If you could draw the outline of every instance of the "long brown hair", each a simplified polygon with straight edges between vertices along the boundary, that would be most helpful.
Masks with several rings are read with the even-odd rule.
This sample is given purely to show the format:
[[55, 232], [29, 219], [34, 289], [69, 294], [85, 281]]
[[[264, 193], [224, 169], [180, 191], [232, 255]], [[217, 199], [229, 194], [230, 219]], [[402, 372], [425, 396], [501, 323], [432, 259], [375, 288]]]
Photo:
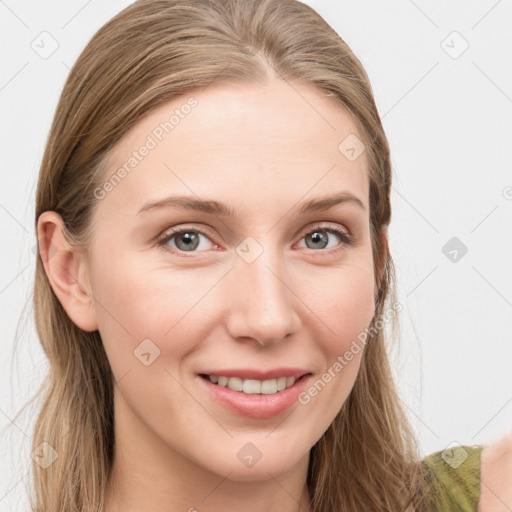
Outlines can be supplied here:
[[[127, 7], [98, 30], [78, 58], [67, 79], [58, 104], [41, 165], [37, 189], [35, 222], [44, 211], [53, 210], [63, 217], [69, 242], [85, 248], [92, 229], [91, 221], [96, 200], [94, 191], [105, 179], [105, 162], [110, 151], [125, 133], [153, 108], [174, 98], [215, 83], [243, 82], [263, 84], [272, 75], [287, 81], [307, 84], [350, 111], [364, 139], [368, 164], [371, 237], [378, 297], [360, 368], [353, 390], [329, 428], [311, 450], [307, 484], [314, 512], [359, 511], [363, 510], [399, 512], [409, 508], [422, 509], [422, 489], [416, 444], [395, 388], [385, 346], [385, 330], [374, 326], [396, 300], [394, 288], [395, 276], [392, 258], [378, 233], [391, 220], [391, 169], [388, 143], [380, 120], [367, 74], [346, 43], [311, 7], [294, 0], [140, 0]], [[34, 430], [33, 449], [47, 441], [59, 456], [46, 470], [34, 461], [32, 507], [35, 512], [88, 512], [101, 510], [114, 452], [113, 375], [98, 331], [84, 332], [73, 323], [54, 294], [39, 256], [37, 262], [34, 289], [35, 326], [49, 364], [49, 371], [40, 392], [41, 406]]]

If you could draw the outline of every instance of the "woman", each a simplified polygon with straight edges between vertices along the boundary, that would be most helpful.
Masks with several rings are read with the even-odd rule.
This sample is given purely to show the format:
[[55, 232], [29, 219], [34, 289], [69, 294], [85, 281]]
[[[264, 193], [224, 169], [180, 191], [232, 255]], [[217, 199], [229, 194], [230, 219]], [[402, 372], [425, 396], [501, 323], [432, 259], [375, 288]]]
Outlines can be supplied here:
[[45, 463], [35, 460], [32, 505], [37, 512], [74, 510], [107, 512], [188, 510], [377, 511], [426, 510], [423, 476], [413, 437], [393, 384], [384, 342], [384, 330], [402, 306], [394, 300], [394, 273], [385, 230], [391, 219], [389, 149], [365, 70], [343, 40], [312, 8], [295, 1], [218, 1], [142, 0], [131, 5], [98, 30], [76, 62], [62, 92], [43, 158], [37, 190], [36, 223], [41, 258], [37, 264], [34, 297], [37, 330], [51, 367], [32, 443]]

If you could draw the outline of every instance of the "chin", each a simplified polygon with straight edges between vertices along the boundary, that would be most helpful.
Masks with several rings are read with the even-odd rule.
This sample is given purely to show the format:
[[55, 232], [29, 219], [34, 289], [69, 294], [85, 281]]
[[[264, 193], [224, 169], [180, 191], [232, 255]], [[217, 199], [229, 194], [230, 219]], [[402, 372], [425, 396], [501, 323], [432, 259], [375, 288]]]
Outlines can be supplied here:
[[[276, 439], [272, 441], [255, 440], [250, 442], [251, 436], [244, 436], [243, 440], [239, 438], [232, 439], [232, 446], [227, 446], [217, 454], [211, 456], [210, 460], [202, 461], [201, 465], [210, 471], [226, 477], [228, 474], [231, 481], [262, 481], [290, 471], [305, 457], [309, 462], [309, 451], [299, 452], [297, 443], [292, 440]], [[216, 461], [214, 465], [210, 464], [212, 460]]]

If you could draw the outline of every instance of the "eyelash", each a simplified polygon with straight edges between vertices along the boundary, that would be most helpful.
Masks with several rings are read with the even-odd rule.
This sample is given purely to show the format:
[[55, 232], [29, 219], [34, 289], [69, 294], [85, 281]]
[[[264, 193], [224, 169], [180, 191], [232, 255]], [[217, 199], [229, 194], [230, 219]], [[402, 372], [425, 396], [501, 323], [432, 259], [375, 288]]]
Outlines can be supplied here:
[[[332, 255], [336, 254], [347, 246], [355, 246], [356, 242], [353, 236], [349, 232], [345, 231], [338, 227], [330, 224], [320, 223], [302, 234], [301, 239], [305, 236], [319, 230], [327, 232], [338, 236], [341, 241], [340, 246], [334, 249], [329, 250], [317, 249], [319, 250], [310, 249], [314, 252], [324, 252], [327, 254]], [[165, 251], [185, 257], [193, 257], [186, 255], [186, 251], [180, 251], [172, 248], [166, 245], [175, 235], [188, 232], [193, 232], [198, 233], [208, 238], [213, 238], [209, 232], [204, 232], [198, 229], [185, 227], [183, 228], [176, 228], [166, 232], [158, 239], [158, 246], [165, 250]], [[193, 254], [194, 250], [190, 253]]]

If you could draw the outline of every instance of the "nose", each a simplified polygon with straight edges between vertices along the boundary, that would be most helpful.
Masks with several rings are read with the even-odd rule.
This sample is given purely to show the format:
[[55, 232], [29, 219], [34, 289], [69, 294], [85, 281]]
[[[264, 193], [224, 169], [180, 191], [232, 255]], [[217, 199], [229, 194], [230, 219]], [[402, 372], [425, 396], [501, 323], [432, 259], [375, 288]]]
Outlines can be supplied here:
[[266, 248], [254, 261], [250, 262], [237, 255], [233, 267], [225, 283], [228, 297], [227, 328], [230, 335], [236, 340], [249, 339], [255, 340], [262, 345], [269, 345], [277, 343], [298, 330], [300, 325], [300, 320], [297, 310], [299, 300], [293, 290], [293, 285], [283, 263], [275, 252]]

